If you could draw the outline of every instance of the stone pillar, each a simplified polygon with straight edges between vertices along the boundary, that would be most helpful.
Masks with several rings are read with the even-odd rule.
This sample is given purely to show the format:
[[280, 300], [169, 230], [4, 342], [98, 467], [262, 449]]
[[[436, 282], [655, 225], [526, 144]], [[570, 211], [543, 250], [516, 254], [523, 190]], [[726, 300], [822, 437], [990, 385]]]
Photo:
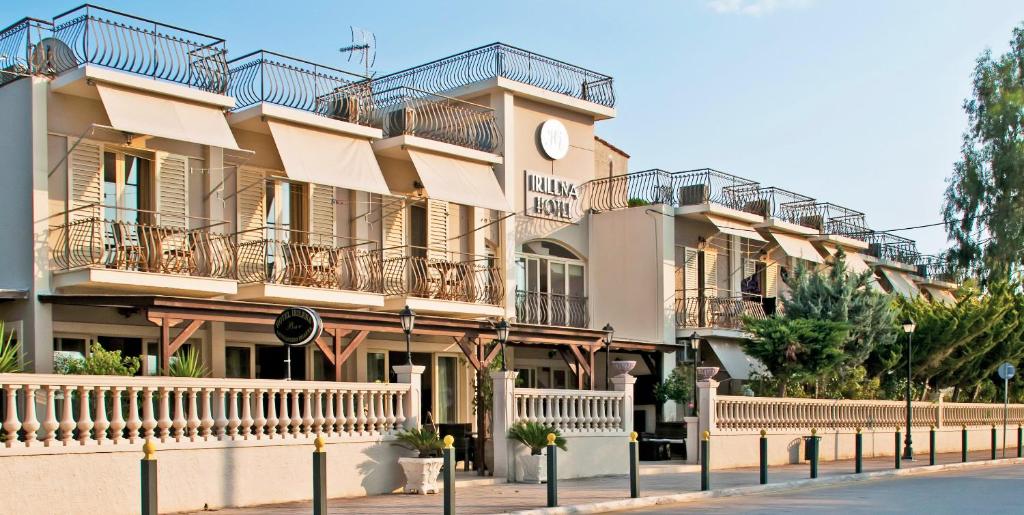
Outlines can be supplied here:
[[702, 431], [709, 431], [713, 434], [716, 429], [715, 410], [718, 382], [713, 379], [698, 381], [697, 386], [698, 390], [699, 432], [696, 436], [700, 438]]
[[507, 433], [514, 421], [515, 394], [515, 381], [518, 373], [513, 371], [495, 371], [490, 374], [493, 383], [492, 396], [492, 429], [494, 464], [493, 477], [498, 478], [504, 477], [511, 482], [515, 481], [514, 445], [507, 437]]
[[687, 416], [682, 418], [686, 425], [686, 433], [687, 437], [685, 441], [686, 451], [686, 463], [694, 464], [698, 463], [698, 444], [700, 437], [700, 432], [698, 429], [698, 417]]
[[633, 420], [634, 412], [634, 386], [637, 378], [627, 373], [626, 373], [621, 375], [615, 376], [610, 379], [613, 391], [620, 391], [625, 392], [623, 406], [623, 411], [621, 415], [624, 430], [627, 434], [633, 431], [634, 424]]
[[422, 375], [425, 370], [425, 366], [411, 365], [400, 365], [392, 367], [397, 376], [397, 382], [411, 385], [409, 393], [405, 397], [403, 408], [406, 419], [405, 424], [406, 428], [419, 428], [421, 424], [420, 418], [422, 402]]

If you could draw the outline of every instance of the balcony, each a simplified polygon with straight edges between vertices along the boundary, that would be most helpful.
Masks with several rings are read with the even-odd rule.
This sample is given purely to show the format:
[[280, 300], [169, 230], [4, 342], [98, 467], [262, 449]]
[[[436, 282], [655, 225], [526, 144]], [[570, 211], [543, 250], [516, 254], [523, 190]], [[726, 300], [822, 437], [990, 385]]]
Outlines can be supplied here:
[[494, 257], [466, 254], [445, 250], [411, 246], [388, 248], [381, 250], [383, 293], [390, 298], [384, 306], [399, 307], [403, 304], [428, 312], [489, 316], [499, 316], [505, 312], [500, 306], [504, 295], [503, 275]]
[[225, 41], [219, 38], [87, 4], [56, 16], [53, 21], [53, 36], [64, 45], [48, 44], [45, 59], [40, 59], [38, 64], [46, 63], [37, 70], [41, 73], [58, 74], [86, 63], [187, 86], [223, 95], [228, 89], [228, 72]]
[[756, 319], [767, 319], [760, 295], [743, 293], [738, 295], [731, 292], [720, 291], [711, 296], [700, 294], [692, 290], [676, 291], [676, 326], [680, 329], [705, 328], [742, 330], [744, 317], [750, 317]]
[[760, 187], [758, 183], [723, 172], [711, 169], [704, 169], [671, 173], [660, 168], [606, 178], [596, 179], [581, 185], [579, 212], [589, 209], [604, 211], [650, 204], [663, 204], [678, 207], [715, 203], [734, 209], [743, 210], [748, 200], [748, 190], [756, 190]]
[[45, 54], [37, 52], [38, 45], [44, 39], [50, 36], [52, 32], [52, 24], [48, 21], [31, 18], [24, 18], [0, 31], [0, 86], [4, 85], [25, 76], [36, 73], [46, 65]]
[[494, 78], [505, 78], [607, 107], [614, 107], [615, 101], [612, 77], [502, 43], [494, 43], [381, 77], [374, 80], [374, 91], [388, 91], [396, 88], [407, 87], [438, 93], [446, 92], [478, 82]]
[[501, 147], [502, 137], [495, 118], [494, 110], [488, 107], [408, 87], [398, 87], [382, 91], [375, 86], [373, 96], [373, 126], [382, 129], [386, 138], [404, 135], [415, 136], [495, 154]]
[[536, 292], [516, 290], [516, 318], [518, 323], [540, 325], [585, 328], [589, 327], [588, 297], [584, 296], [577, 296], [544, 292]]
[[104, 290], [137, 290], [207, 296], [235, 293], [232, 252], [229, 236], [215, 232], [216, 228], [223, 227], [226, 222], [141, 210], [120, 209], [106, 206], [90, 205], [63, 213], [64, 222], [51, 228], [51, 265], [54, 272], [54, 287], [81, 291]]
[[964, 275], [962, 271], [958, 270], [952, 262], [941, 256], [921, 256], [917, 264], [918, 275], [925, 279], [941, 281], [956, 284], [962, 282]]
[[362, 307], [383, 305], [380, 252], [368, 249], [368, 242], [360, 242], [337, 236], [297, 231], [276, 230], [271, 226], [234, 234], [237, 277], [239, 282], [238, 299], [278, 302], [304, 302], [317, 304]]
[[888, 232], [871, 231], [856, 236], [857, 239], [868, 242], [869, 246], [867, 253], [872, 256], [912, 266], [917, 264], [921, 257], [914, 240], [902, 237]]
[[236, 111], [263, 102], [300, 110], [337, 120], [368, 126], [377, 118], [373, 115], [373, 105], [365, 77], [334, 68], [264, 50], [259, 50], [228, 62], [230, 81], [228, 94], [236, 99]]

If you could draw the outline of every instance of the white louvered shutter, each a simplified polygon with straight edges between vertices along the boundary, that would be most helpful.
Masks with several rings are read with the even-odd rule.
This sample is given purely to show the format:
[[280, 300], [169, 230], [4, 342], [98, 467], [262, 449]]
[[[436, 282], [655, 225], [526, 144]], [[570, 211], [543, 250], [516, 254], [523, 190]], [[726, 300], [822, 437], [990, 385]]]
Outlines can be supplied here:
[[255, 168], [239, 167], [236, 174], [236, 183], [237, 189], [236, 202], [238, 239], [239, 243], [263, 239], [266, 214], [265, 201], [265, 175], [263, 171]]
[[428, 259], [435, 260], [450, 260], [448, 249], [448, 213], [449, 205], [447, 201], [431, 200], [427, 199], [427, 235]]
[[717, 252], [705, 250], [703, 253], [704, 257], [703, 264], [703, 289], [704, 295], [708, 298], [712, 298], [717, 297], [718, 275], [718, 256]]
[[68, 209], [73, 211], [68, 217], [72, 220], [76, 220], [101, 217], [101, 207], [103, 191], [103, 158], [102, 147], [100, 143], [88, 140], [81, 140], [76, 144], [76, 138], [68, 138]]
[[765, 269], [765, 285], [764, 292], [766, 298], [774, 298], [778, 296], [779, 267], [778, 263], [772, 262], [767, 265]]
[[187, 157], [158, 151], [157, 156], [157, 209], [158, 217], [157, 224], [165, 227], [188, 228], [188, 208]]
[[335, 187], [313, 184], [311, 188], [309, 217], [310, 223], [311, 243], [322, 245], [334, 245], [335, 227]]
[[381, 196], [381, 206], [382, 238], [385, 258], [392, 257], [404, 256], [406, 207], [404, 199], [400, 197]]

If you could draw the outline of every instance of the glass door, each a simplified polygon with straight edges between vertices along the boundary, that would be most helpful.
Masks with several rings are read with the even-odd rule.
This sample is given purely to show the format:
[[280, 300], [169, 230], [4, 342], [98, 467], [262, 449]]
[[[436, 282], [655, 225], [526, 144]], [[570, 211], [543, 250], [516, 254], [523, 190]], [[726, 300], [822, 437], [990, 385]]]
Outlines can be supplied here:
[[450, 356], [437, 356], [437, 413], [436, 423], [458, 423], [458, 361], [456, 357]]

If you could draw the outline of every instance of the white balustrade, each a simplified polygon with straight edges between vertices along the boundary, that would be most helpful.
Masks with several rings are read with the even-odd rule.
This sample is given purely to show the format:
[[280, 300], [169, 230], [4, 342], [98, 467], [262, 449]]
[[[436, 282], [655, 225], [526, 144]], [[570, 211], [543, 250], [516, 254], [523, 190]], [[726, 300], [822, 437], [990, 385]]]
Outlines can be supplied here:
[[620, 391], [598, 391], [514, 388], [513, 422], [537, 422], [547, 425], [565, 433], [602, 432], [623, 432], [627, 430], [623, 425], [622, 413], [625, 408], [625, 393]]
[[84, 376], [41, 374], [0, 374], [0, 455], [4, 448], [52, 447], [76, 445], [126, 446], [150, 438], [186, 444], [207, 441], [311, 438], [318, 435], [347, 438], [363, 435], [392, 435], [403, 428], [406, 420], [403, 405], [410, 391], [409, 384], [380, 384], [159, 377]]

